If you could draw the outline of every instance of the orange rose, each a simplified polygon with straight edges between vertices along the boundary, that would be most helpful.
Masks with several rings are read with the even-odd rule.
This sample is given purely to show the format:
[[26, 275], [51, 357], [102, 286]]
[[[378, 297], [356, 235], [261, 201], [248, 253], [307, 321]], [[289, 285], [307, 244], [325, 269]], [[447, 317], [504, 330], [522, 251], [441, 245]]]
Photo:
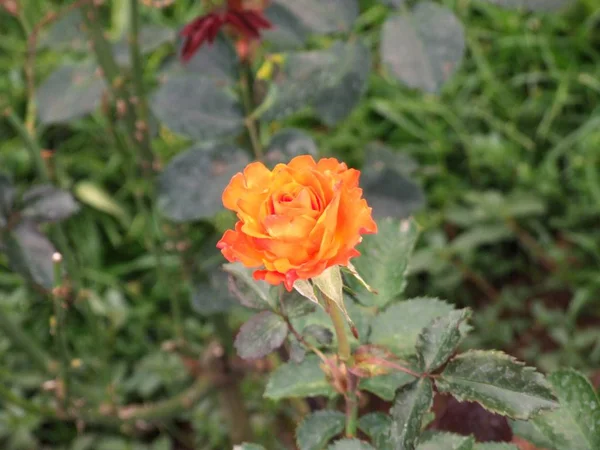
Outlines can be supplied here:
[[250, 163], [244, 170], [233, 177], [223, 194], [223, 202], [226, 208], [236, 212], [239, 219], [234, 230], [227, 230], [217, 246], [229, 262], [241, 261], [246, 267], [263, 267], [254, 272], [254, 278], [276, 285], [283, 282], [288, 291], [292, 290], [294, 282], [298, 279], [308, 279], [319, 275], [328, 267], [348, 264], [350, 258], [360, 255], [355, 246], [362, 241], [361, 234], [374, 233], [378, 230], [358, 183], [360, 173], [333, 158], [325, 158], [316, 163], [310, 155], [297, 156], [288, 164], [279, 164], [271, 171], [259, 162]]

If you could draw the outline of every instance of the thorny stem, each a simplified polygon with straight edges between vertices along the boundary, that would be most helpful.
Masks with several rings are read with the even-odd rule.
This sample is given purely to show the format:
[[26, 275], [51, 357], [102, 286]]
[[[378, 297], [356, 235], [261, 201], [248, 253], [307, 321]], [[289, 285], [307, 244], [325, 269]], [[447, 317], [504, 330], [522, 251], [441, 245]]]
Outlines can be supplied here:
[[251, 67], [249, 61], [242, 62], [241, 85], [242, 97], [246, 115], [245, 123], [247, 130], [250, 143], [255, 156], [257, 160], [262, 160], [263, 156], [263, 151], [258, 132], [258, 125], [255, 119], [251, 115], [254, 109], [253, 90], [253, 76]]
[[145, 160], [145, 164], [150, 167], [145, 167], [145, 171], [152, 171], [153, 156], [150, 139], [148, 118], [149, 118], [147, 101], [143, 77], [143, 61], [139, 44], [139, 0], [130, 0], [130, 13], [131, 19], [129, 39], [130, 51], [132, 62], [134, 80], [134, 87], [138, 105], [139, 120], [135, 121], [135, 133], [134, 138], [141, 143], [141, 147]]
[[66, 332], [65, 308], [60, 293], [62, 282], [62, 255], [58, 253], [53, 254], [54, 274], [54, 288], [51, 294], [54, 307], [54, 315], [55, 321], [54, 328], [56, 340], [61, 362], [61, 377], [63, 385], [63, 404], [65, 411], [68, 410], [70, 383], [69, 369], [70, 361], [65, 330]]
[[136, 148], [142, 148], [135, 139], [136, 131], [136, 117], [135, 112], [130, 102], [126, 81], [121, 73], [112, 53], [111, 48], [104, 35], [102, 27], [98, 17], [98, 12], [93, 4], [84, 4], [83, 8], [83, 16], [92, 44], [98, 63], [107, 82], [110, 91], [117, 105], [122, 104], [124, 109], [123, 112], [128, 133]]

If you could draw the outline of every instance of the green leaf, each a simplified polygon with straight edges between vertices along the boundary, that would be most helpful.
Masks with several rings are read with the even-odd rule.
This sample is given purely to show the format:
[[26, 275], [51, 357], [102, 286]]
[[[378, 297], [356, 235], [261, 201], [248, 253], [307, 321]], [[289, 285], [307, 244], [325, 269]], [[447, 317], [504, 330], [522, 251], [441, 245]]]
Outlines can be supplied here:
[[379, 397], [387, 401], [392, 401], [398, 388], [414, 381], [414, 377], [404, 372], [396, 371], [391, 373], [368, 378], [361, 379], [359, 386], [361, 390], [365, 390], [373, 393]]
[[57, 251], [50, 241], [42, 234], [37, 230], [33, 224], [26, 222], [22, 222], [9, 232], [5, 241], [6, 251], [11, 267], [25, 278], [30, 281], [48, 290], [52, 288], [54, 284], [54, 265], [52, 259], [52, 255]]
[[464, 232], [450, 242], [449, 247], [451, 251], [462, 253], [469, 253], [484, 245], [494, 244], [514, 237], [514, 233], [510, 230], [506, 224], [485, 224], [483, 225], [475, 226]]
[[564, 369], [552, 373], [548, 378], [559, 400], [560, 406], [557, 410], [538, 415], [532, 419], [531, 423], [513, 425], [515, 433], [527, 438], [537, 444], [560, 450], [581, 450], [593, 448], [600, 448], [600, 401], [592, 386], [587, 378], [573, 369]]
[[485, 408], [496, 413], [519, 419], [527, 419], [543, 410], [555, 408], [557, 404], [547, 382], [542, 375], [533, 368], [526, 366], [512, 357], [501, 352], [491, 351], [469, 351], [452, 359], [445, 368], [440, 377], [436, 379], [436, 385], [439, 391], [449, 393], [461, 401], [474, 401], [479, 403]]
[[240, 445], [235, 445], [232, 450], [264, 450], [266, 449], [262, 446], [258, 444], [250, 443], [244, 443]]
[[392, 217], [405, 218], [423, 206], [425, 202], [425, 196], [421, 187], [409, 178], [410, 173], [416, 169], [416, 163], [403, 153], [397, 153], [382, 145], [370, 144], [366, 152], [366, 159], [361, 172], [361, 185], [364, 191], [364, 195], [373, 211], [374, 218]]
[[572, 3], [572, 0], [480, 0], [482, 1], [506, 8], [513, 9], [526, 9], [532, 11], [555, 11], [560, 9], [568, 4]]
[[54, 222], [66, 219], [79, 211], [79, 206], [71, 194], [64, 190], [56, 188], [51, 185], [39, 185], [30, 189], [24, 193], [21, 200], [23, 204], [20, 210], [21, 216], [36, 222]]
[[488, 443], [476, 443], [473, 448], [473, 450], [519, 450], [517, 446], [510, 444], [506, 443], [494, 442], [490, 442]]
[[272, 295], [273, 291], [268, 283], [261, 280], [254, 280], [252, 275], [253, 269], [246, 268], [241, 262], [223, 264], [223, 270], [233, 277], [233, 283], [230, 288], [241, 304], [249, 308], [262, 310], [267, 309], [274, 311], [278, 309], [278, 299]]
[[366, 306], [375, 306], [382, 308], [402, 294], [406, 286], [406, 275], [409, 259], [418, 236], [417, 224], [412, 220], [398, 221], [391, 219], [378, 220], [378, 233], [365, 236], [362, 243], [358, 246], [361, 256], [352, 260], [357, 271], [370, 286], [377, 290], [376, 294], [368, 291], [356, 280], [349, 276], [348, 283], [351, 289], [356, 292], [356, 297], [360, 303]]
[[316, 355], [308, 355], [302, 363], [298, 364], [290, 363], [283, 364], [276, 369], [270, 376], [266, 388], [264, 396], [273, 400], [280, 400], [284, 398], [325, 396], [331, 396], [335, 393], [327, 380], [323, 371], [320, 367], [320, 361]]
[[452, 306], [436, 298], [415, 298], [392, 305], [375, 317], [371, 325], [370, 343], [383, 346], [403, 356], [414, 355], [418, 337], [424, 327], [430, 324], [433, 319], [447, 314], [453, 310]]
[[578, 430], [590, 448], [600, 448], [600, 401], [593, 387], [587, 378], [580, 373], [572, 369], [564, 369], [554, 372], [549, 376], [549, 380], [559, 400], [562, 411], [570, 416], [576, 425]]
[[37, 90], [36, 95], [37, 109], [40, 122], [45, 125], [68, 122], [74, 119], [82, 117], [96, 110], [100, 103], [102, 95], [106, 87], [104, 81], [98, 72], [97, 67], [90, 64], [83, 63], [78, 65], [69, 65], [61, 66], [46, 79]]
[[327, 446], [327, 450], [375, 450], [371, 445], [363, 441], [356, 439], [342, 439], [335, 442], [328, 447]]
[[451, 433], [443, 433], [437, 432], [431, 434], [417, 445], [417, 450], [473, 450], [474, 441], [473, 437], [460, 435]]
[[[138, 36], [139, 42], [139, 48], [142, 55], [149, 53], [164, 44], [174, 41], [176, 37], [176, 31], [170, 28], [158, 25], [150, 24], [141, 28]], [[120, 41], [113, 46], [113, 55], [117, 63], [124, 66], [128, 66], [131, 64], [130, 57], [130, 50], [129, 35], [124, 35]]]
[[462, 334], [459, 326], [470, 317], [471, 312], [467, 308], [450, 312], [446, 315], [433, 320], [420, 334], [416, 344], [416, 348], [421, 370], [427, 373], [431, 373], [442, 365], [451, 357], [458, 346], [462, 338]]
[[319, 275], [311, 279], [313, 284], [317, 288], [338, 307], [345, 317], [348, 323], [352, 326], [354, 326], [345, 305], [343, 291], [343, 282], [339, 266], [331, 266]]
[[101, 186], [91, 181], [84, 180], [77, 183], [74, 188], [74, 193], [79, 201], [97, 210], [110, 215], [118, 219], [123, 226], [128, 228], [131, 222], [131, 219], [126, 209], [109, 193]]
[[270, 106], [262, 116], [267, 120], [278, 120], [292, 114], [309, 105], [313, 105], [317, 113], [326, 124], [332, 126], [347, 116], [356, 105], [366, 87], [367, 78], [370, 71], [370, 51], [361, 42], [344, 43], [337, 41], [329, 49], [304, 52], [291, 53], [287, 55], [282, 71], [275, 79], [276, 94]]
[[226, 312], [230, 310], [236, 303], [233, 299], [228, 287], [228, 275], [222, 271], [217, 270], [209, 274], [208, 280], [197, 280], [193, 285], [191, 295], [191, 301], [192, 307], [196, 312], [202, 316], [209, 316]]
[[[542, 448], [552, 450], [583, 450], [583, 447], [569, 447], [565, 446], [565, 439], [561, 432], [563, 424], [558, 424], [562, 421], [560, 408], [555, 410], [541, 413], [529, 421], [516, 420], [509, 422], [514, 435], [525, 439], [535, 445]], [[539, 431], [547, 426], [549, 427], [549, 431], [548, 435], [554, 435], [552, 438], [546, 437], [545, 432]], [[572, 423], [569, 423], [569, 428], [564, 429], [571, 430]], [[541, 422], [539, 427], [536, 423]], [[552, 432], [556, 429], [556, 433]]]
[[465, 41], [463, 27], [452, 11], [445, 7], [428, 1], [418, 2], [411, 13], [389, 17], [383, 25], [381, 43], [381, 52], [383, 65], [391, 75], [411, 88], [416, 88], [429, 92], [438, 92], [446, 80], [454, 73], [461, 63], [465, 49]]
[[6, 226], [11, 215], [13, 211], [13, 205], [15, 197], [16, 191], [14, 187], [10, 178], [4, 173], [0, 172], [0, 229]]
[[287, 336], [288, 331], [288, 327], [283, 318], [269, 311], [264, 311], [255, 315], [242, 326], [235, 340], [234, 345], [237, 351], [238, 355], [244, 359], [255, 359], [262, 358], [281, 346]]
[[[290, 318], [294, 318], [304, 316], [315, 311], [316, 305], [296, 291], [288, 292], [284, 292], [282, 297], [283, 307], [283, 313]], [[273, 287], [271, 297], [274, 298], [280, 294], [279, 287]]]
[[358, 0], [329, 0], [325, 2], [318, 0], [274, 0], [274, 4], [278, 5], [289, 11], [304, 28], [312, 33], [321, 34], [350, 31], [354, 22], [357, 19], [359, 12]]
[[62, 16], [45, 32], [40, 40], [38, 46], [40, 49], [47, 48], [57, 51], [88, 51], [88, 41], [85, 34], [82, 29], [84, 23], [83, 18], [79, 9], [75, 9]]
[[296, 433], [296, 440], [299, 450], [320, 450], [324, 448], [331, 439], [343, 431], [345, 423], [345, 415], [339, 411], [321, 410], [308, 415], [298, 427]]
[[311, 337], [315, 339], [319, 346], [329, 346], [333, 341], [333, 333], [330, 329], [316, 324], [312, 324], [307, 326], [302, 330], [302, 334], [306, 337]]
[[392, 419], [389, 415], [379, 412], [375, 412], [364, 415], [359, 419], [358, 424], [359, 429], [369, 436], [378, 449], [381, 450], [387, 449], [388, 444], [386, 443], [389, 433], [390, 427], [392, 423]]
[[331, 127], [345, 119], [358, 103], [366, 89], [368, 77], [371, 71], [371, 54], [369, 48], [360, 42], [343, 44], [336, 44], [330, 50], [338, 54], [339, 62], [335, 72], [331, 74], [331, 79], [324, 84], [313, 102], [313, 106], [317, 114], [325, 124]]
[[222, 90], [215, 87], [214, 81], [194, 74], [183, 73], [179, 74], [166, 75], [166, 80], [152, 97], [151, 101], [152, 109], [157, 118], [174, 132], [198, 140], [213, 140], [238, 134], [244, 127], [244, 116], [241, 106], [237, 100]]
[[421, 431], [423, 418], [432, 406], [433, 400], [433, 386], [431, 382], [428, 378], [422, 378], [402, 387], [397, 392], [394, 400], [394, 404], [390, 412], [392, 419], [392, 423], [390, 429], [390, 438], [394, 448], [402, 450], [414, 450]]
[[239, 69], [240, 63], [235, 49], [231, 43], [223, 34], [219, 34], [215, 41], [211, 45], [202, 45], [187, 63], [181, 63], [180, 58], [167, 69], [164, 75], [169, 76], [183, 73], [194, 74], [210, 80], [217, 86], [222, 87], [236, 83], [239, 78]]
[[287, 128], [278, 132], [272, 137], [264, 159], [265, 164], [272, 168], [279, 163], [289, 163], [290, 160], [299, 155], [310, 155], [316, 158], [318, 153], [317, 146], [312, 137], [305, 132], [301, 130], [293, 128]]
[[223, 145], [217, 145], [208, 149], [196, 147], [191, 148], [173, 158], [158, 178], [158, 206], [165, 216], [176, 222], [185, 222], [209, 218], [222, 209], [222, 193], [234, 174], [241, 171], [250, 161], [249, 157], [242, 149]]
[[263, 31], [263, 39], [268, 42], [270, 47], [276, 51], [293, 50], [303, 48], [307, 39], [309, 32], [303, 24], [299, 22], [294, 14], [283, 5], [277, 2], [270, 2], [269, 6], [263, 11], [268, 20], [272, 23], [273, 27]]

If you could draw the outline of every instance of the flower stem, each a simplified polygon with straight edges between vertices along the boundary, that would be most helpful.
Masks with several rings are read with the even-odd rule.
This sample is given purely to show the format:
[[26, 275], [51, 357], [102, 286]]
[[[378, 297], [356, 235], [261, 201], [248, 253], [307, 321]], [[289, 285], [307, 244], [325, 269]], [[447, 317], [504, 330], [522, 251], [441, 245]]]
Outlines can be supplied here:
[[330, 298], [323, 294], [323, 296], [326, 300], [330, 316], [335, 329], [338, 346], [338, 355], [340, 360], [347, 363], [351, 357], [350, 345], [345, 328], [345, 320], [338, 306]]
[[51, 295], [54, 307], [55, 325], [55, 334], [61, 362], [61, 377], [63, 385], [63, 405], [66, 411], [68, 409], [70, 382], [69, 370], [70, 360], [68, 353], [68, 347], [65, 330], [66, 331], [65, 311], [61, 297], [60, 290], [62, 283], [62, 256], [58, 253], [53, 254], [54, 274], [54, 288]]
[[148, 172], [152, 171], [153, 155], [150, 138], [148, 118], [149, 118], [147, 101], [143, 77], [143, 61], [139, 44], [139, 25], [140, 21], [139, 6], [139, 0], [130, 0], [130, 28], [129, 41], [133, 72], [133, 81], [135, 93], [137, 99], [139, 120], [135, 121], [135, 134], [133, 138], [140, 142], [145, 164], [144, 171]]
[[[358, 397], [355, 391], [352, 391], [347, 393], [345, 397], [346, 403], [346, 420], [345, 433], [346, 437], [351, 438], [356, 435], [357, 428], [358, 408], [359, 404], [358, 401]], [[348, 374], [349, 377], [353, 376], [352, 374]]]

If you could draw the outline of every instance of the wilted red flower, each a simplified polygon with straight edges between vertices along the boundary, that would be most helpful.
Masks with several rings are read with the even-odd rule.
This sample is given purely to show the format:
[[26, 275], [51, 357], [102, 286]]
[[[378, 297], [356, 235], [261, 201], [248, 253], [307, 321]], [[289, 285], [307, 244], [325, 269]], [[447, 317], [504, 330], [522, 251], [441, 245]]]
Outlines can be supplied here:
[[221, 27], [225, 25], [230, 25], [247, 40], [251, 40], [260, 39], [260, 29], [268, 29], [272, 27], [271, 23], [264, 15], [262, 11], [253, 9], [243, 9], [239, 0], [229, 0], [225, 10], [212, 12], [202, 16], [198, 17], [184, 27], [180, 34], [185, 38], [181, 56], [186, 63], [191, 58], [204, 42], [212, 43]]

